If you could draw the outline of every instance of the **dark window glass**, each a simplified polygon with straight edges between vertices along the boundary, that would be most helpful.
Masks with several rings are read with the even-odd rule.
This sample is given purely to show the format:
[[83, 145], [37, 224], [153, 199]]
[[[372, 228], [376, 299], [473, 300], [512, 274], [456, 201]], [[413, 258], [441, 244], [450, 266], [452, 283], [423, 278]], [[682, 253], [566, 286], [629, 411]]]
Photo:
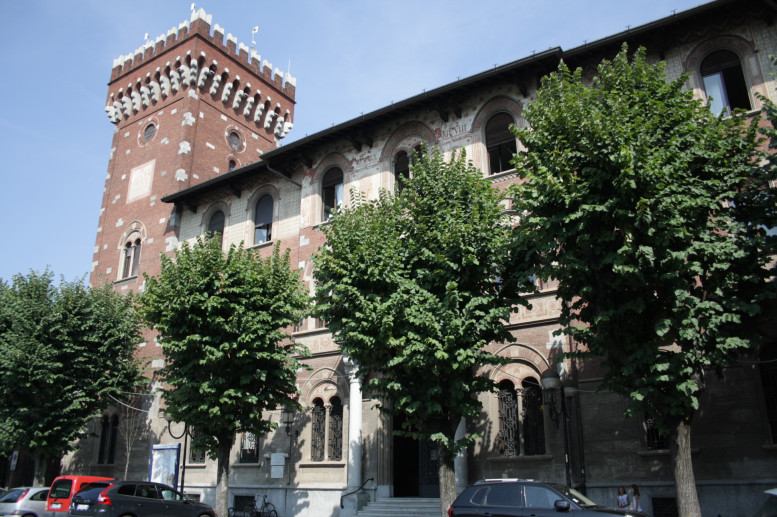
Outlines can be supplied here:
[[747, 86], [739, 58], [734, 52], [727, 50], [718, 50], [710, 54], [702, 61], [700, 69], [707, 97], [711, 99], [710, 108], [716, 115], [722, 112], [729, 113], [735, 109], [751, 110], [751, 105]]
[[5, 503], [15, 503], [28, 491], [25, 489], [13, 489], [1, 496], [0, 498], [0, 502]]
[[73, 482], [69, 479], [63, 479], [55, 482], [50, 489], [50, 494], [51, 492], [53, 498], [57, 498], [61, 499], [70, 497], [70, 491], [72, 487]]
[[235, 169], [236, 167], [236, 163], [234, 160], [230, 160], [228, 163], [228, 171], [231, 171]]
[[668, 437], [660, 432], [655, 423], [654, 419], [647, 414], [649, 413], [644, 413], [644, 424], [646, 444], [648, 450], [656, 450], [667, 449], [669, 448]]
[[525, 455], [540, 455], [545, 453], [545, 438], [543, 404], [542, 395], [542, 389], [538, 381], [534, 378], [527, 378], [522, 383], [522, 408], [521, 417], [524, 441], [523, 446]]
[[154, 124], [150, 124], [145, 127], [143, 135], [143, 141], [147, 141], [151, 140], [154, 136], [156, 131], [156, 128]]
[[219, 244], [223, 244], [222, 240], [223, 236], [225, 221], [225, 216], [223, 211], [219, 210], [212, 215], [208, 224], [207, 232], [207, 236], [218, 239]]
[[121, 495], [133, 496], [135, 495], [136, 485], [132, 484], [121, 485], [117, 490], [117, 493]]
[[343, 171], [339, 168], [332, 168], [324, 176], [322, 182], [322, 194], [324, 210], [323, 219], [325, 221], [329, 220], [336, 209], [343, 201]]
[[402, 191], [404, 180], [409, 179], [410, 169], [410, 159], [406, 151], [401, 151], [396, 154], [395, 159], [394, 167], [396, 186], [398, 191]]
[[273, 198], [268, 195], [264, 195], [257, 203], [255, 210], [255, 216], [254, 220], [255, 224], [255, 238], [254, 243], [258, 244], [270, 241], [272, 237], [271, 234], [273, 215]]
[[538, 485], [525, 485], [524, 488], [527, 507], [552, 509], [556, 500], [562, 499], [557, 493], [546, 487]]
[[515, 137], [509, 129], [509, 125], [514, 123], [512, 115], [502, 112], [491, 117], [487, 123], [485, 131], [486, 137], [486, 145], [489, 158], [490, 173], [493, 174], [512, 169], [513, 167], [510, 162], [517, 150]]
[[343, 407], [339, 397], [334, 397], [330, 400], [329, 421], [329, 459], [333, 461], [338, 461], [342, 459], [343, 427]]
[[488, 490], [485, 486], [476, 490], [470, 498], [470, 502], [474, 504], [479, 505], [483, 504], [484, 499], [486, 494]]
[[242, 143], [239, 135], [236, 131], [232, 131], [229, 135], [229, 144], [233, 151], [238, 151], [241, 147]]
[[522, 506], [521, 501], [520, 486], [512, 483], [508, 483], [501, 485], [493, 485], [491, 486], [486, 498], [486, 504], [490, 506], [506, 506], [515, 507]]
[[[679, 513], [678, 511], [676, 498], [672, 497], [651, 497], [651, 500], [653, 512], [653, 517], [678, 517]], [[777, 504], [775, 504], [773, 513], [763, 515], [758, 517], [765, 517], [768, 515], [777, 515]], [[777, 498], [771, 498], [777, 500]]]
[[138, 485], [136, 492], [136, 496], [144, 498], [153, 499], [158, 499], [159, 497], [157, 493], [155, 485]]

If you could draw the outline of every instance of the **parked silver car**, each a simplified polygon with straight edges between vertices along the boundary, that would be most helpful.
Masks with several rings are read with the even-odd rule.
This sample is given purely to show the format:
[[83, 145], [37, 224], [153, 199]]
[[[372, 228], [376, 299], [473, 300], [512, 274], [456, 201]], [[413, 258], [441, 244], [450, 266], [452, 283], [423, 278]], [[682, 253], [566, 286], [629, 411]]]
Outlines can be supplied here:
[[45, 513], [46, 499], [49, 491], [49, 487], [18, 487], [10, 490], [0, 497], [0, 516], [5, 516], [42, 517]]

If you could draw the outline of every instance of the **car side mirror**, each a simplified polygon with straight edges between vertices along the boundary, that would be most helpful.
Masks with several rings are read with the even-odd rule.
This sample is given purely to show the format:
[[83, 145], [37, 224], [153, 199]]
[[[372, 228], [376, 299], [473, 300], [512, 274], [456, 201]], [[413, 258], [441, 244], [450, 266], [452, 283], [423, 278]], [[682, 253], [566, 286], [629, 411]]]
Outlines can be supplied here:
[[554, 507], [556, 511], [561, 512], [569, 512], [571, 508], [570, 504], [568, 501], [562, 500], [556, 500], [554, 504]]

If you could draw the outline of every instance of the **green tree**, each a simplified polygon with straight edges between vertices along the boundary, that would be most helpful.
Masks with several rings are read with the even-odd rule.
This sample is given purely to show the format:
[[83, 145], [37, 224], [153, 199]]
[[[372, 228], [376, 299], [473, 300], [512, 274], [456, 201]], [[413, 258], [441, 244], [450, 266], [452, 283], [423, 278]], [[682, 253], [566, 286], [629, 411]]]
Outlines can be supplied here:
[[767, 283], [769, 256], [775, 252], [775, 242], [765, 229], [775, 227], [774, 191], [767, 186], [774, 174], [756, 166], [757, 120], [748, 125], [744, 116], [716, 117], [684, 87], [686, 76], [668, 82], [663, 63], [649, 64], [642, 48], [629, 59], [626, 45], [612, 61], [603, 60], [593, 81], [583, 81], [580, 70], [572, 72], [562, 63], [555, 73], [543, 79], [537, 98], [524, 113], [532, 129], [514, 131], [527, 150], [516, 157], [516, 165], [526, 182], [514, 187], [515, 207], [524, 217], [515, 232], [515, 267], [519, 275], [528, 270], [542, 279], [557, 278], [564, 331], [585, 347], [580, 356], [601, 359], [607, 371], [601, 386], [628, 399], [627, 415], [648, 414], [671, 439], [672, 459], [680, 516], [700, 516], [690, 453], [690, 429], [708, 371], [719, 372], [749, 350], [764, 301], [773, 296], [774, 283]]
[[277, 245], [269, 258], [261, 259], [254, 251], [233, 246], [224, 255], [218, 238], [209, 238], [190, 245], [185, 241], [173, 259], [162, 254], [160, 275], [153, 278], [146, 277], [146, 289], [140, 297], [140, 312], [145, 321], [157, 331], [166, 363], [160, 374], [167, 411], [173, 418], [197, 429], [190, 446], [204, 450], [217, 461], [216, 510], [221, 515], [227, 515], [228, 498], [229, 454], [238, 432], [250, 432], [260, 437], [278, 425], [264, 418], [263, 412], [294, 405], [296, 372], [302, 366], [297, 357], [306, 355], [307, 350], [295, 343], [285, 329], [297, 323], [308, 305], [308, 297], [304, 291], [297, 271], [291, 269], [288, 249], [283, 255]]
[[45, 483], [47, 460], [59, 458], [63, 454], [76, 448], [76, 439], [85, 437], [87, 424], [124, 391], [130, 390], [141, 381], [141, 364], [133, 357], [137, 345], [141, 339], [131, 297], [114, 292], [109, 285], [91, 289], [79, 281], [52, 283], [53, 273], [48, 272], [15, 275], [11, 284], [0, 281], [0, 366], [0, 449], [5, 455], [20, 447], [27, 447], [35, 458], [35, 484]]
[[382, 190], [377, 200], [368, 201], [354, 192], [354, 205], [333, 216], [331, 224], [323, 227], [328, 242], [315, 257], [316, 311], [325, 319], [341, 349], [357, 363], [361, 372], [370, 374], [365, 389], [380, 400], [380, 410], [404, 417], [403, 427], [394, 434], [430, 440], [437, 444], [442, 513], [446, 512], [456, 495], [453, 468], [454, 454], [473, 439], [455, 440], [455, 431], [462, 417], [478, 418], [481, 409], [476, 394], [493, 389], [493, 383], [477, 368], [501, 362], [484, 348], [491, 343], [512, 341], [512, 337], [504, 328], [516, 299], [508, 295], [500, 281], [506, 267], [510, 223], [499, 204], [500, 195], [461, 152], [446, 162], [439, 151], [418, 154], [409, 177], [395, 195]]

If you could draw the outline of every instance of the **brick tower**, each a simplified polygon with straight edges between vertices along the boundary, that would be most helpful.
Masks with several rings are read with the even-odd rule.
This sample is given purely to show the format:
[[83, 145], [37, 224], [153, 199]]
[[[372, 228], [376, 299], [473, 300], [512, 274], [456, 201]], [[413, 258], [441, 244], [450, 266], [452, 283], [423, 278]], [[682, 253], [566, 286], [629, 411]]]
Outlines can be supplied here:
[[[230, 34], [224, 39], [224, 30], [216, 24], [211, 32], [211, 17], [201, 9], [192, 13], [191, 18], [131, 54], [115, 59], [111, 74], [106, 112], [115, 129], [103, 197], [90, 280], [92, 286], [110, 281], [119, 292], [138, 291], [143, 282], [143, 272], [156, 276], [160, 269], [159, 254], [173, 250], [177, 241], [179, 216], [170, 205], [158, 201], [163, 197], [254, 162], [265, 152], [275, 148], [291, 129], [294, 109], [295, 79], [272, 66]], [[145, 356], [159, 355], [150, 349], [140, 353]]]

